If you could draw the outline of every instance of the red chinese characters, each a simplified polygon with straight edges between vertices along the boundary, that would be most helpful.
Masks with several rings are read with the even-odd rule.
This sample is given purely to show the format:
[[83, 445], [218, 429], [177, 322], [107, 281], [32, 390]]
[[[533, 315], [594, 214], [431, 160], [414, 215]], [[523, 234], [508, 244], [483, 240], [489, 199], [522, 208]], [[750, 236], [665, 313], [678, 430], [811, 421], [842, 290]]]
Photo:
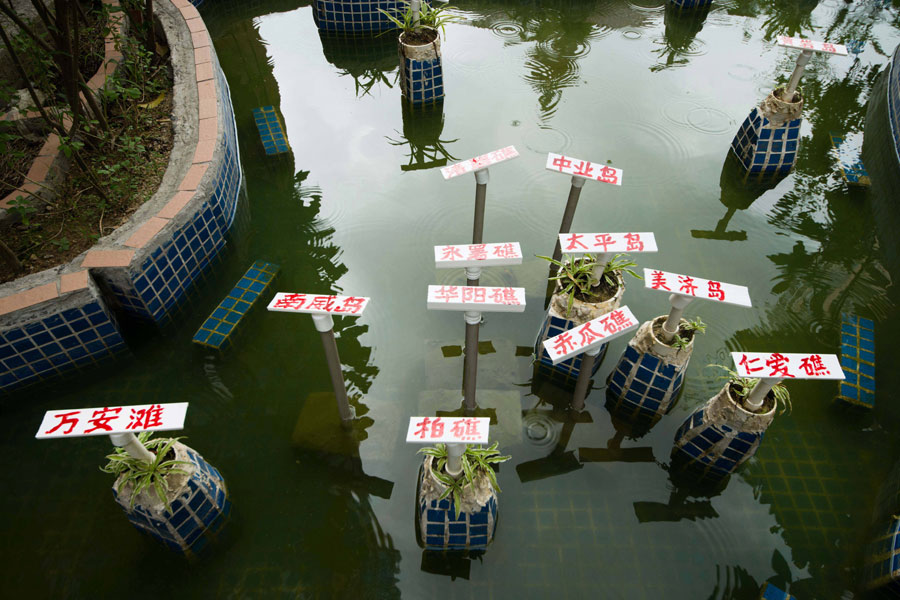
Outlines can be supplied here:
[[572, 165], [572, 161], [564, 156], [558, 156], [552, 159], [552, 166], [557, 167], [560, 172], [568, 172], [568, 170]]
[[131, 409], [130, 420], [125, 429], [149, 429], [161, 426], [163, 422], [162, 419], [164, 407], [157, 405], [152, 405], [147, 408]]
[[721, 301], [725, 301], [725, 293], [722, 287], [720, 282], [714, 281], [708, 281], [708, 298], [715, 299]]
[[488, 438], [490, 419], [482, 417], [411, 417], [407, 432], [406, 441], [416, 443], [486, 443]]
[[54, 427], [44, 432], [44, 434], [52, 434], [56, 432], [65, 425], [68, 425], [68, 429], [61, 432], [64, 436], [70, 434], [79, 423], [79, 419], [74, 417], [74, 415], [80, 415], [80, 411], [74, 411], [66, 413], [57, 414], [53, 417], [60, 419], [59, 423]]
[[468, 251], [469, 253], [467, 259], [470, 260], [487, 260], [487, 255], [486, 244], [474, 244], [468, 246]]
[[741, 377], [748, 377], [772, 379], [785, 379], [789, 378], [804, 379], [821, 379], [840, 380], [845, 378], [839, 359], [836, 355], [831, 355], [788, 353], [761, 353], [747, 352], [741, 353], [733, 352], [731, 354], [736, 366], [736, 370]]
[[587, 250], [589, 247], [580, 240], [584, 237], [584, 234], [578, 234], [574, 233], [570, 235], [567, 241], [568, 245], [566, 246], [566, 250], [571, 251], [579, 249], [583, 249]]
[[576, 329], [576, 333], [580, 334], [580, 345], [584, 346], [588, 345], [594, 341], [603, 337], [603, 334], [594, 331], [591, 327], [591, 322], [588, 322]]
[[442, 250], [441, 260], [455, 260], [463, 258], [461, 251], [457, 247], [453, 246], [444, 246]]
[[68, 411], [52, 410], [46, 412], [35, 437], [40, 438], [72, 437], [134, 433], [150, 430], [170, 430], [182, 428], [188, 403], [171, 403], [166, 404], [88, 408]]
[[626, 247], [626, 251], [644, 251], [644, 244], [639, 233], [626, 233], [625, 236], [627, 244]]
[[276, 299], [271, 308], [296, 310], [303, 308], [306, 298], [306, 294], [287, 293]]
[[747, 355], [743, 353], [742, 357], [738, 363], [738, 365], [745, 368], [747, 372], [752, 373], [763, 370], [764, 368], [763, 366], [753, 367], [753, 363], [760, 362], [761, 359], [756, 357], [751, 359], [749, 359]]
[[583, 161], [583, 160], [578, 163], [573, 172], [573, 175], [576, 175], [584, 177], [592, 177], [593, 168], [590, 161]]
[[612, 184], [618, 184], [619, 180], [618, 173], [616, 169], [611, 167], [603, 166], [601, 169], [597, 179], [599, 181]]
[[689, 276], [679, 275], [678, 280], [680, 285], [679, 292], [690, 295], [695, 296], [696, 294], [697, 287], [694, 283], [694, 279]]
[[446, 302], [450, 302], [459, 298], [459, 291], [458, 286], [441, 286], [439, 290], [437, 290], [436, 295], [436, 299]]
[[328, 312], [333, 312], [336, 298], [333, 296], [314, 296], [306, 308], [313, 310], [320, 310]]
[[519, 258], [521, 254], [513, 243], [507, 243], [503, 244], [498, 244], [493, 247], [493, 256], [497, 258]]
[[491, 300], [496, 303], [507, 305], [519, 305], [520, 303], [519, 298], [517, 297], [513, 288], [505, 287], [507, 288], [491, 288]]
[[[608, 246], [615, 244], [615, 241], [610, 234], [597, 234], [595, 236], [594, 243], [595, 249], [599, 250], [604, 253], [608, 251], [607, 250]], [[602, 251], [600, 248], [602, 245]]]
[[487, 288], [481, 287], [466, 286], [462, 288], [462, 301], [465, 303], [471, 303], [482, 304], [486, 301], [487, 293]]
[[667, 280], [664, 272], [658, 271], [653, 271], [651, 274], [651, 289], [659, 289], [668, 291], [672, 291], [667, 285]]
[[440, 417], [430, 418], [425, 416], [422, 420], [414, 425], [418, 428], [414, 431], [414, 435], [421, 439], [429, 439], [439, 438], [444, 435], [444, 423]]
[[623, 311], [616, 309], [599, 320], [607, 334], [615, 334], [633, 324], [633, 323]]
[[766, 366], [770, 368], [771, 370], [768, 377], [789, 378], [794, 377], [794, 375], [790, 374], [788, 368], [789, 359], [780, 353], [773, 353], [766, 361]]
[[335, 307], [334, 312], [337, 313], [342, 313], [357, 314], [365, 307], [366, 298], [349, 296], [351, 297], [344, 297], [339, 307]]
[[481, 437], [481, 433], [479, 430], [480, 423], [478, 419], [472, 418], [465, 418], [463, 419], [457, 419], [453, 421], [450, 430], [451, 435], [461, 441], [478, 441]]
[[802, 370], [809, 376], [814, 376], [830, 375], [830, 371], [824, 363], [822, 357], [816, 353], [807, 357], [802, 357], [799, 367]]
[[576, 347], [570, 332], [563, 332], [563, 333], [553, 338], [553, 349], [557, 355], [563, 355], [573, 351]]
[[84, 433], [87, 434], [96, 431], [113, 431], [113, 427], [109, 425], [109, 422], [118, 419], [118, 415], [122, 409], [121, 407], [112, 408], [106, 407], [101, 409], [95, 410], [92, 416], [88, 421], [93, 427], [89, 429], [85, 429]]

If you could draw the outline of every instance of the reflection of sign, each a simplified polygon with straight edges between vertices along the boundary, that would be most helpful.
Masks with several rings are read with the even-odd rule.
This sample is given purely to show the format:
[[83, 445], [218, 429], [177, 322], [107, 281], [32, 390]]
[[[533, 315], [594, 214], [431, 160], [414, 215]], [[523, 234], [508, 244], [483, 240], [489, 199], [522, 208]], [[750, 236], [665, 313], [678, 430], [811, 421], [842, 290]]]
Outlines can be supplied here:
[[268, 311], [316, 314], [361, 315], [368, 303], [370, 298], [364, 297], [342, 296], [330, 296], [296, 293], [282, 293], [276, 294], [267, 307]]
[[751, 303], [747, 287], [677, 274], [644, 268], [645, 287], [699, 299], [715, 300], [727, 303], [750, 307]]
[[626, 305], [607, 314], [566, 331], [542, 342], [554, 365], [555, 364], [591, 349], [596, 348], [612, 339], [637, 327], [639, 323]]
[[47, 411], [35, 437], [39, 439], [48, 438], [75, 437], [124, 433], [137, 433], [145, 431], [165, 431], [182, 429], [188, 403], [177, 403], [110, 407]]
[[657, 247], [654, 234], [650, 232], [641, 232], [639, 233], [571, 233], [559, 234], [559, 242], [563, 253], [572, 254], [618, 252], [657, 252]]
[[846, 47], [842, 45], [809, 40], [801, 38], [796, 38], [785, 36], [778, 36], [777, 41], [777, 46], [795, 49], [834, 54], [843, 56], [847, 56], [848, 52]]
[[461, 286], [428, 285], [427, 308], [431, 310], [454, 310], [488, 312], [523, 312], [526, 304], [524, 288], [499, 287]]
[[736, 371], [741, 377], [764, 378], [784, 378], [841, 380], [845, 378], [837, 356], [830, 354], [821, 355], [817, 354], [732, 352], [731, 355], [736, 367]]
[[551, 153], [549, 152], [547, 160], [546, 167], [549, 170], [568, 174], [591, 180], [595, 180], [621, 186], [623, 171], [607, 165], [593, 163], [584, 160]]
[[520, 156], [513, 145], [508, 147], [485, 154], [475, 158], [442, 168], [441, 172], [445, 180], [471, 172], [481, 170], [504, 161]]
[[459, 417], [411, 417], [406, 439], [407, 442], [418, 443], [469, 443], [486, 444], [488, 440], [490, 418], [484, 417], [479, 418]]
[[447, 268], [516, 265], [521, 264], [523, 259], [522, 251], [518, 242], [509, 243], [483, 244], [434, 246], [436, 268]]

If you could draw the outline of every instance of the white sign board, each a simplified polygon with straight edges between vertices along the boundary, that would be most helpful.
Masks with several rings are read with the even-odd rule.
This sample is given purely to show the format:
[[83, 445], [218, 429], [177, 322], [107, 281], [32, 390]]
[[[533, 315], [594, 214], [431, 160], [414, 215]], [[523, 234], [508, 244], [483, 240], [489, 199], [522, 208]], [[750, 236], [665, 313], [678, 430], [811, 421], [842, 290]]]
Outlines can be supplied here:
[[646, 288], [659, 290], [693, 298], [720, 301], [724, 303], [750, 307], [751, 303], [748, 289], [743, 286], [703, 279], [685, 275], [665, 272], [644, 268], [644, 280]]
[[785, 36], [778, 36], [777, 41], [777, 45], [781, 47], [818, 52], [834, 54], [844, 56], [848, 56], [848, 51], [845, 46], [838, 44], [834, 44], [816, 41], [800, 38], [796, 38]]
[[630, 232], [628, 233], [571, 233], [559, 234], [560, 247], [563, 253], [576, 255], [587, 253], [652, 252], [658, 252], [654, 234], [650, 232]]
[[488, 440], [490, 418], [484, 417], [473, 418], [469, 417], [411, 417], [406, 439], [407, 443], [471, 443], [486, 444]]
[[566, 331], [543, 342], [544, 347], [554, 364], [600, 346], [621, 335], [638, 327], [639, 323], [628, 307], [624, 306], [600, 317]]
[[276, 294], [267, 307], [268, 311], [315, 314], [328, 314], [357, 316], [361, 314], [369, 302], [369, 297], [339, 296], [332, 296], [297, 293], [287, 293], [281, 292]]
[[522, 263], [523, 256], [519, 242], [506, 243], [458, 245], [434, 246], [436, 268], [449, 268], [493, 266], [518, 265]]
[[620, 186], [622, 182], [623, 170], [606, 165], [594, 163], [584, 160], [557, 154], [549, 153], [547, 159], [546, 168], [549, 170], [576, 176], [586, 179], [599, 181]]
[[519, 156], [519, 154], [513, 145], [458, 163], [444, 167], [440, 170], [445, 180], [471, 172], [478, 171], [494, 165]]
[[501, 287], [457, 286], [429, 285], [427, 295], [427, 309], [432, 310], [445, 310], [491, 312], [523, 312], [526, 304], [525, 288]]
[[39, 439], [90, 436], [123, 433], [137, 433], [145, 431], [166, 431], [183, 429], [188, 402], [178, 403], [105, 407], [47, 411], [35, 437]]
[[838, 357], [831, 354], [819, 355], [821, 354], [732, 352], [731, 355], [735, 365], [735, 370], [741, 377], [758, 378], [786, 378], [809, 379], [841, 380], [845, 378]]

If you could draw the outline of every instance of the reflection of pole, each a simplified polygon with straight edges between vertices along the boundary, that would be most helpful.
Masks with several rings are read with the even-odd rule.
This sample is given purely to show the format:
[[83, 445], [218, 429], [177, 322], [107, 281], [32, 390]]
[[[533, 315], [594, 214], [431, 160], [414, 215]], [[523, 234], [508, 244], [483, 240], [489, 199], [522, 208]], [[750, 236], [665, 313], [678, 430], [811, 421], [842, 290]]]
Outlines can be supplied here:
[[476, 399], [476, 384], [479, 330], [481, 319], [481, 313], [476, 311], [465, 311], [464, 316], [466, 327], [464, 357], [464, 399], [466, 412], [470, 414], [474, 412], [477, 406]]
[[312, 314], [316, 329], [320, 334], [332, 383], [341, 420], [345, 423], [352, 421], [353, 415], [348, 402], [346, 390], [344, 383], [340, 360], [333, 330], [333, 320], [330, 314]]
[[572, 404], [572, 408], [577, 411], [583, 411], [585, 404], [585, 400], [588, 393], [588, 388], [596, 356], [600, 353], [602, 346], [585, 351], [582, 355], [581, 365], [575, 388]]
[[152, 463], [156, 457], [153, 453], [148, 450], [137, 438], [134, 433], [129, 432], [125, 433], [113, 433], [108, 435], [115, 446], [124, 448], [129, 455], [136, 459], [144, 461], [148, 463]]
[[765, 398], [771, 389], [783, 379], [780, 378], [761, 378], [751, 391], [747, 399], [748, 406], [753, 409], [757, 409], [762, 406]]
[[[572, 177], [570, 190], [559, 232], [561, 234], [569, 233], [571, 228], [581, 191], [584, 185], [585, 179], [573, 175]], [[561, 246], [558, 239], [553, 255], [553, 259], [557, 261], [561, 261], [562, 253]], [[551, 277], [556, 275], [557, 271], [556, 265], [551, 265]]]
[[475, 172], [476, 185], [475, 204], [475, 210], [473, 232], [473, 244], [479, 244], [483, 243], [484, 214], [487, 184], [489, 181], [489, 170], [485, 168]]
[[797, 59], [795, 67], [787, 87], [785, 96], [782, 100], [786, 102], [793, 102], [793, 97], [806, 66], [812, 55], [812, 50], [805, 50], [800, 53]]
[[675, 294], [670, 294], [669, 299], [671, 304], [671, 308], [668, 316], [662, 328], [661, 340], [665, 343], [670, 343], [674, 338], [678, 331], [683, 313], [685, 307], [691, 302], [691, 298]]

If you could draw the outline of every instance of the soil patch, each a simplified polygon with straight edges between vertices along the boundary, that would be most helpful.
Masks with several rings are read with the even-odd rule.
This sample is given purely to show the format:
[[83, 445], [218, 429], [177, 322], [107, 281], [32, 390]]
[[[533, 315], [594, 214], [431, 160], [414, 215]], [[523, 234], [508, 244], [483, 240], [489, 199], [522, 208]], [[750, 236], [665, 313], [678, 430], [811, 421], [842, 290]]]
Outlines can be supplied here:
[[3, 122], [0, 126], [0, 198], [4, 198], [13, 191], [25, 183], [25, 177], [33, 162], [46, 140], [38, 136], [21, 136], [13, 131], [17, 128], [13, 123]]
[[584, 294], [578, 289], [575, 294], [575, 298], [581, 301], [589, 303], [596, 303], [606, 301], [614, 297], [618, 289], [618, 284], [611, 284], [604, 278], [601, 279], [599, 284], [591, 288], [590, 294]]
[[420, 30], [407, 31], [402, 34], [400, 39], [402, 43], [412, 46], [417, 46], [431, 44], [437, 37], [437, 32], [432, 29], [418, 29]]

